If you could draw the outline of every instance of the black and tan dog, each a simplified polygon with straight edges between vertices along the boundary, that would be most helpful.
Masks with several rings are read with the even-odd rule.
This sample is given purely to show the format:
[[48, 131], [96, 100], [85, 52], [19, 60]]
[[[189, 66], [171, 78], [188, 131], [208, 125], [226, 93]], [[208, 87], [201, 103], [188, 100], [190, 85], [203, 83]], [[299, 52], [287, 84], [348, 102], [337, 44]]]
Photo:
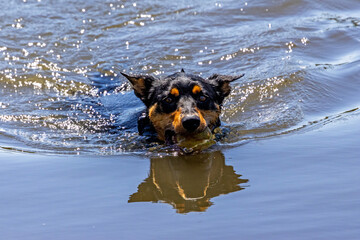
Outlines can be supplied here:
[[140, 98], [147, 107], [146, 112], [138, 120], [138, 130], [141, 135], [148, 131], [155, 131], [158, 139], [168, 144], [174, 144], [177, 135], [190, 136], [193, 134], [198, 134], [206, 130], [214, 131], [214, 129], [220, 126], [220, 121], [219, 116], [221, 112], [221, 108], [224, 98], [230, 94], [230, 82], [242, 77], [244, 75], [231, 76], [215, 74], [206, 79], [200, 77], [195, 75], [187, 74], [182, 69], [181, 72], [162, 78], [158, 78], [148, 75], [129, 75], [122, 73], [131, 83], [136, 96]]

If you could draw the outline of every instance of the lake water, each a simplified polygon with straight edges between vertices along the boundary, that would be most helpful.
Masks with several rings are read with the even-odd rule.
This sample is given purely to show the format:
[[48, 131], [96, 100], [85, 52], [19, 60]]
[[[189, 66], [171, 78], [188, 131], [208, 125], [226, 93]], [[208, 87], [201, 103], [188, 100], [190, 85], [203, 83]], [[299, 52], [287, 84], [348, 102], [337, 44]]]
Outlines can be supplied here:
[[[92, 1], [0, 0], [0, 234], [3, 239], [308, 239], [360, 239], [360, 1], [307, 1], [303, 0], [261, 1], [114, 1]], [[162, 146], [148, 141], [137, 133], [136, 118], [145, 107], [134, 95], [127, 80], [119, 76], [120, 71], [164, 76], [181, 70], [207, 77], [213, 74], [238, 74], [245, 73], [245, 77], [232, 84], [233, 90], [225, 102], [221, 118], [224, 135], [216, 145], [200, 154], [181, 156], [166, 152]]]

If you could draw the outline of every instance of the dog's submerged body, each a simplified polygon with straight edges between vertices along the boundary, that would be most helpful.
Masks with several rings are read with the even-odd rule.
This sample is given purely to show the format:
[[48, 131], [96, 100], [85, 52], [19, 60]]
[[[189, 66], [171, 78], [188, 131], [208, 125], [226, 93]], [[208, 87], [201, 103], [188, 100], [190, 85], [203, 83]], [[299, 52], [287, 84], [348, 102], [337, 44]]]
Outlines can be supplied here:
[[221, 106], [225, 97], [230, 94], [230, 82], [242, 77], [244, 75], [231, 76], [215, 74], [206, 79], [190, 74], [186, 74], [184, 70], [163, 78], [158, 78], [148, 75], [129, 75], [122, 73], [131, 83], [136, 96], [140, 98], [147, 107], [146, 111], [138, 120], [138, 130], [141, 135], [148, 131], [152, 131], [156, 133], [158, 139], [168, 144], [172, 144], [176, 143], [177, 136], [189, 137], [200, 134], [206, 131], [209, 132], [220, 126], [220, 121], [219, 116], [221, 112]]

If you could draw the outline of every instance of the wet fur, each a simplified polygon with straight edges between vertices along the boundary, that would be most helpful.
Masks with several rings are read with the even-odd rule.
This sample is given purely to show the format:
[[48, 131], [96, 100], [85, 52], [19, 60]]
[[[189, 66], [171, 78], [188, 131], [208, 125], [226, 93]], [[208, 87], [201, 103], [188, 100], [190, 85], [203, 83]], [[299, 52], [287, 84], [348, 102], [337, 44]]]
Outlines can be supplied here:
[[[190, 135], [200, 133], [209, 128], [212, 132], [216, 128], [220, 126], [220, 118], [221, 108], [224, 98], [228, 96], [231, 90], [230, 83], [231, 82], [242, 77], [243, 75], [232, 76], [215, 74], [206, 79], [190, 74], [186, 74], [184, 70], [163, 78], [158, 78], [148, 75], [129, 75], [122, 73], [130, 82], [134, 90], [135, 95], [140, 98], [147, 107], [146, 111], [138, 120], [138, 130], [141, 135], [147, 132], [154, 132], [159, 140], [170, 144], [174, 144], [174, 136], [179, 135], [192, 136]], [[195, 129], [188, 123], [193, 123]]]

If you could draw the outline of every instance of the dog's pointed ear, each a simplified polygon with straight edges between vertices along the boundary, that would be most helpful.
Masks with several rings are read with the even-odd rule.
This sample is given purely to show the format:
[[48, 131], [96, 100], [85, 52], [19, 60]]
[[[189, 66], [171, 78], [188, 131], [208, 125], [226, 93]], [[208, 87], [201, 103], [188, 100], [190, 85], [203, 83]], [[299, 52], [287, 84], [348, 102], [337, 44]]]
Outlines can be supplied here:
[[244, 76], [244, 74], [236, 75], [235, 76], [225, 75], [214, 74], [208, 78], [208, 81], [214, 85], [218, 94], [220, 97], [221, 101], [230, 94], [231, 89], [230, 84], [231, 82], [236, 80], [239, 79]]
[[129, 80], [134, 90], [136, 96], [140, 98], [145, 104], [146, 102], [146, 100], [153, 82], [158, 79], [150, 75], [128, 75], [124, 73], [120, 73]]

